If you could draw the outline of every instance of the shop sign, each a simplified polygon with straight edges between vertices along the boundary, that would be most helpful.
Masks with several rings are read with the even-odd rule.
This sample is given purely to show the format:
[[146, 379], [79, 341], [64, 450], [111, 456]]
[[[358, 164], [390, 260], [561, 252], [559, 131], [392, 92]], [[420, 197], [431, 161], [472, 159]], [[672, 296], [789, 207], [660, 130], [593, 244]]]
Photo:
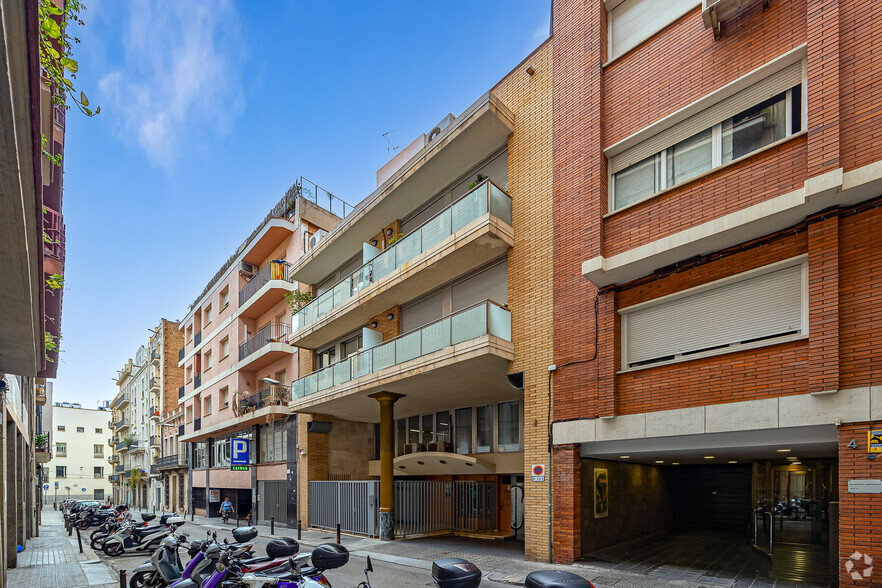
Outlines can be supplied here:
[[248, 439], [234, 438], [231, 441], [231, 464], [234, 466], [238, 465], [240, 466], [244, 465], [246, 466], [250, 463], [249, 456], [249, 450], [250, 448]]
[[865, 480], [848, 480], [848, 493], [859, 493], [882, 494], [882, 480], [872, 480], [869, 479]]
[[532, 482], [545, 482], [545, 464], [537, 464], [532, 466]]
[[209, 492], [209, 502], [220, 502], [220, 489], [210, 489]]
[[249, 466], [247, 465], [231, 465], [231, 471], [249, 471]]

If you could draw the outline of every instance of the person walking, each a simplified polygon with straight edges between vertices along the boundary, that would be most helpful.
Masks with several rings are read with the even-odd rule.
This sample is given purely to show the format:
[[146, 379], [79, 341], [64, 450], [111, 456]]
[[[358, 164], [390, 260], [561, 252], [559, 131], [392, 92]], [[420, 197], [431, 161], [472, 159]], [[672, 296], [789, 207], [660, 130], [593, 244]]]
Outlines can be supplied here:
[[223, 518], [224, 525], [226, 524], [231, 514], [234, 510], [231, 502], [229, 497], [225, 497], [224, 503], [221, 503], [220, 510], [219, 512]]

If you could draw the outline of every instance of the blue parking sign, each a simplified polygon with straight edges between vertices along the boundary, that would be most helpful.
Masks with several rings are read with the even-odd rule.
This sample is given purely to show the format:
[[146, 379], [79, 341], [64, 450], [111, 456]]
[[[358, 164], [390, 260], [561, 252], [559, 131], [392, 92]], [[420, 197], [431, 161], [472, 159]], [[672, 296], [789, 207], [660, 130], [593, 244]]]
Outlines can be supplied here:
[[250, 459], [249, 460], [250, 442], [248, 439], [234, 438], [231, 441], [231, 465], [249, 465]]

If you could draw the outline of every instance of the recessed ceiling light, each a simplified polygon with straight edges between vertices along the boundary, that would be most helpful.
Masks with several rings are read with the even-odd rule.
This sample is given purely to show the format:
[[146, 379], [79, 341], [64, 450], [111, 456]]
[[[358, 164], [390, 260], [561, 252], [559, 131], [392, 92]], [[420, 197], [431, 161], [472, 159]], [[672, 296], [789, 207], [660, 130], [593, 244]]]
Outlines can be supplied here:
[[714, 456], [710, 455], [712, 456], [704, 456], [704, 459], [714, 459]]
[[777, 452], [786, 453], [791, 451], [791, 449], [778, 449]]
[[678, 462], [672, 462], [671, 466], [672, 465], [680, 465], [680, 463]]
[[785, 459], [792, 461], [798, 460], [799, 458], [795, 456], [789, 456]]
[[736, 464], [738, 463], [737, 460], [731, 460], [727, 462], [730, 464]]
[[622, 455], [621, 454], [620, 459], [628, 459], [631, 457], [628, 455]]
[[801, 461], [793, 461], [795, 462], [791, 462], [791, 465], [801, 465]]
[[658, 460], [654, 462], [657, 464], [662, 464], [665, 462], [662, 460]]

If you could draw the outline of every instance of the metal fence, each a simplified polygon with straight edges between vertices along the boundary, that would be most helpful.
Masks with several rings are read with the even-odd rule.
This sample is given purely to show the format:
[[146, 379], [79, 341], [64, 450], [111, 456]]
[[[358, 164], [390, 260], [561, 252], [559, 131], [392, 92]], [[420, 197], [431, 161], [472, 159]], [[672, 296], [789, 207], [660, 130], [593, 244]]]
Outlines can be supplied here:
[[374, 537], [378, 536], [378, 511], [379, 481], [310, 481], [309, 486], [309, 526], [334, 530], [339, 523], [342, 530]]
[[[397, 480], [395, 484], [395, 535], [399, 537], [458, 531], [474, 532], [496, 528], [497, 485], [495, 481], [439, 481]], [[379, 502], [379, 481], [314, 481], [309, 483], [309, 525], [334, 530], [339, 523], [342, 530], [374, 537], [378, 536]]]
[[279, 323], [271, 322], [263, 327], [239, 346], [239, 361], [243, 360], [267, 345], [274, 342], [280, 342], [287, 343], [290, 332], [290, 325], [287, 323]]
[[271, 280], [281, 280], [289, 282], [294, 282], [289, 273], [290, 265], [284, 260], [272, 260], [255, 274], [245, 285], [239, 292], [239, 305], [242, 306], [266, 284]]

